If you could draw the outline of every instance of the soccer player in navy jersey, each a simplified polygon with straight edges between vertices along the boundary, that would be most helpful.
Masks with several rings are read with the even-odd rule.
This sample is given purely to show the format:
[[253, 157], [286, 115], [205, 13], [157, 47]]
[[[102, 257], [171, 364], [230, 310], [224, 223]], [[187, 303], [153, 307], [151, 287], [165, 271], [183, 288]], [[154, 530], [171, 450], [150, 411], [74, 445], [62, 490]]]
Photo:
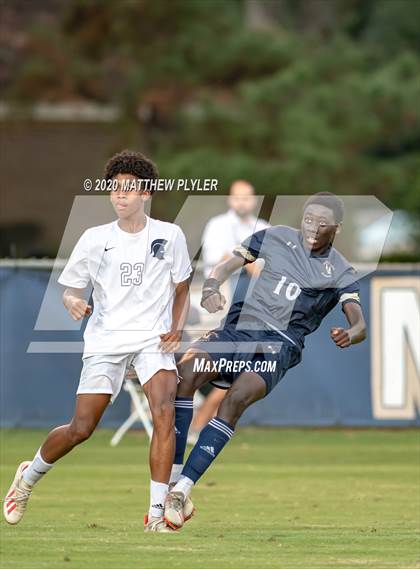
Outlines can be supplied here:
[[[172, 528], [179, 528], [184, 524], [183, 510], [192, 489], [233, 435], [236, 423], [248, 406], [269, 394], [289, 369], [301, 361], [305, 336], [315, 331], [329, 312], [340, 303], [348, 323], [348, 328], [336, 327], [331, 329], [331, 338], [338, 348], [346, 348], [366, 339], [366, 327], [360, 303], [357, 273], [344, 257], [333, 247], [334, 238], [341, 228], [344, 212], [343, 201], [333, 194], [322, 192], [311, 197], [305, 202], [300, 230], [285, 226], [276, 226], [258, 231], [234, 249], [232, 256], [215, 266], [203, 287], [201, 304], [208, 312], [213, 313], [223, 308], [225, 301], [219, 290], [220, 285], [235, 271], [246, 263], [254, 263], [258, 257], [264, 259], [265, 265], [251, 295], [241, 301], [232, 304], [222, 326], [194, 342], [178, 364], [179, 374], [183, 378], [178, 387], [176, 402], [176, 451], [171, 475], [172, 489], [167, 497], [165, 507], [165, 520]], [[202, 431], [185, 464], [183, 464], [187, 435], [192, 416], [192, 399], [195, 391], [206, 382], [229, 389], [216, 415]]]

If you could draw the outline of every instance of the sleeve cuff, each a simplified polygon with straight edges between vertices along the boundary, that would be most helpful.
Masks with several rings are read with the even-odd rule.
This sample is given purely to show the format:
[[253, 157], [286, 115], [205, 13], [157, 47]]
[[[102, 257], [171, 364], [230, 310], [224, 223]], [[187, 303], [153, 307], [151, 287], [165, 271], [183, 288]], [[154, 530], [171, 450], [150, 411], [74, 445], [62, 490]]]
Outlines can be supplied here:
[[250, 251], [241, 245], [239, 246], [238, 246], [233, 250], [233, 254], [237, 256], [241, 256], [246, 262], [253, 262], [256, 260], [256, 256], [255, 258]]
[[360, 306], [361, 306], [360, 300], [350, 298], [341, 302], [342, 309], [343, 309], [345, 305], [350, 303], [354, 303]]
[[178, 284], [187, 280], [188, 280], [192, 272], [192, 268], [190, 266], [189, 269], [185, 271], [182, 276], [176, 276], [172, 275], [172, 281], [174, 284]]

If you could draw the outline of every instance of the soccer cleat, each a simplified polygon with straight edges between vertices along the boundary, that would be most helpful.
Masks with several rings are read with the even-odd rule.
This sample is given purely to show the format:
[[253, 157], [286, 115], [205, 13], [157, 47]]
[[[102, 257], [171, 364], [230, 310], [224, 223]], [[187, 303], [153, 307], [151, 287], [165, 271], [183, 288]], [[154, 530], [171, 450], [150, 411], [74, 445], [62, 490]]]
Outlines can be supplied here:
[[168, 526], [165, 521], [163, 517], [150, 517], [146, 514], [144, 517], [144, 532], [155, 532], [170, 533], [174, 533], [175, 530]]
[[183, 516], [184, 514], [184, 523], [193, 517], [193, 516], [195, 512], [195, 508], [191, 499], [190, 496], [187, 496], [184, 501]]
[[16, 475], [3, 503], [3, 510], [4, 516], [7, 522], [12, 525], [15, 525], [20, 522], [25, 512], [29, 498], [30, 498], [32, 490], [32, 486], [28, 485], [23, 479], [23, 471], [32, 463], [29, 461], [25, 461], [20, 464], [16, 472]]
[[[195, 508], [190, 496], [189, 494], [188, 496], [184, 498], [183, 514], [184, 522], [184, 523], [192, 518], [195, 512]], [[169, 493], [174, 488], [175, 484], [176, 483], [173, 483], [169, 485]]]
[[[184, 508], [187, 500], [182, 492], [169, 492], [166, 499], [165, 504], [164, 520], [170, 527], [176, 530], [182, 527], [187, 519], [184, 515]], [[189, 517], [191, 517], [193, 512], [192, 511]]]

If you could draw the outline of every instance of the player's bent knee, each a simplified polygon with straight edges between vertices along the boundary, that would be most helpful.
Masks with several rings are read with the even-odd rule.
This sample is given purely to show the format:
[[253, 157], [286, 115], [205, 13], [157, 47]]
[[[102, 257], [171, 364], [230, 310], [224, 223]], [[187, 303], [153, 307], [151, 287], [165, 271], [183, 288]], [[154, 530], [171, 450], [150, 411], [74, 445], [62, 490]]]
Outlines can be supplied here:
[[156, 403], [151, 405], [151, 410], [154, 428], [155, 429], [166, 429], [173, 428], [174, 423], [175, 419], [175, 410], [173, 402], [167, 401]]
[[221, 418], [225, 420], [234, 426], [243, 413], [250, 405], [265, 396], [266, 387], [262, 380], [261, 380], [252, 376], [247, 378], [243, 377], [244, 382], [239, 379], [229, 390], [226, 396], [220, 405], [218, 415]]
[[236, 391], [228, 392], [228, 393], [220, 405], [218, 413], [218, 417], [223, 419], [233, 426], [234, 426], [242, 414], [249, 405], [248, 399], [246, 395]]
[[75, 445], [79, 444], [87, 440], [91, 436], [94, 431], [95, 427], [90, 422], [80, 421], [72, 422], [69, 427], [69, 435], [71, 439], [72, 444]]

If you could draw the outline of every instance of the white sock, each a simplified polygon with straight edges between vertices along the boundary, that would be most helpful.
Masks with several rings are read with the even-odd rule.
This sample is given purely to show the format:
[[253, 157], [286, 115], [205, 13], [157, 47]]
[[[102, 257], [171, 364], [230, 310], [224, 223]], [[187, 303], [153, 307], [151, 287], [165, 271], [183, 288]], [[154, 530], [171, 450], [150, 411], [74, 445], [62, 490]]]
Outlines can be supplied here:
[[50, 464], [44, 461], [41, 455], [40, 448], [36, 454], [32, 462], [28, 467], [23, 473], [23, 479], [28, 485], [32, 486], [40, 480], [55, 464]]
[[165, 500], [168, 492], [168, 484], [157, 482], [150, 480], [150, 500], [149, 517], [163, 517]]
[[171, 472], [169, 484], [176, 484], [179, 480], [180, 479], [183, 468], [183, 464], [173, 464]]
[[185, 476], [181, 476], [179, 480], [176, 484], [174, 488], [173, 487], [172, 492], [182, 492], [186, 498], [189, 495], [194, 485], [194, 481], [189, 478]]

